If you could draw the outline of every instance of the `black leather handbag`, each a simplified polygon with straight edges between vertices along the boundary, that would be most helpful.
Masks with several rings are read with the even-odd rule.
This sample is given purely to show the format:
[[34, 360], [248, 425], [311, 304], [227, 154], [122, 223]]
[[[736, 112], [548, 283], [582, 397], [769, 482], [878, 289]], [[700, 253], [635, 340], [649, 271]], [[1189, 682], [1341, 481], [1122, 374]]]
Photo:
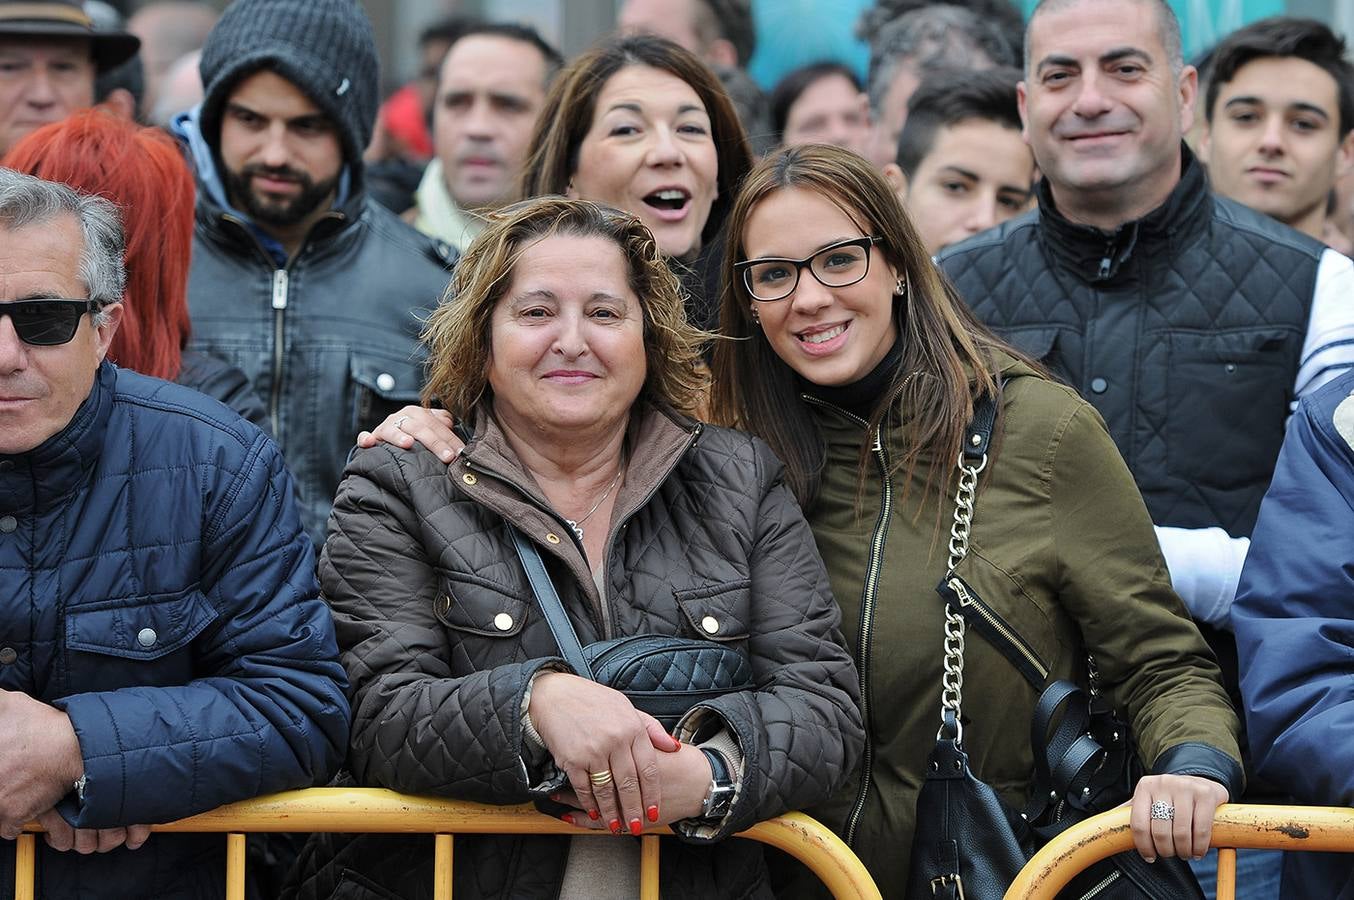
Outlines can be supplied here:
[[653, 716], [670, 732], [687, 711], [697, 704], [727, 693], [748, 690], [754, 686], [751, 664], [745, 654], [735, 647], [709, 640], [657, 634], [623, 637], [582, 646], [535, 546], [517, 528], [510, 526], [516, 549], [546, 621], [565, 660], [575, 673], [625, 693], [635, 707]]
[[[1090, 696], [1069, 681], [1047, 682], [1046, 674], [1032, 665], [1019, 640], [978, 612], [986, 605], [953, 571], [966, 554], [979, 472], [985, 468], [997, 407], [990, 397], [976, 410], [959, 463], [960, 479], [950, 543], [948, 571], [937, 590], [945, 601], [945, 650], [941, 725], [917, 802], [907, 900], [1000, 900], [1023, 866], [1044, 843], [1077, 822], [1128, 800], [1140, 770], [1126, 724], [1094, 689]], [[1032, 718], [1030, 738], [1036, 767], [1030, 799], [1023, 811], [1012, 810], [991, 787], [974, 776], [962, 745], [961, 703], [965, 627], [970, 624], [995, 646], [1041, 694]], [[1101, 861], [1080, 874], [1059, 895], [1060, 900], [1201, 900], [1203, 895], [1186, 861], [1164, 858], [1149, 866], [1134, 850]]]

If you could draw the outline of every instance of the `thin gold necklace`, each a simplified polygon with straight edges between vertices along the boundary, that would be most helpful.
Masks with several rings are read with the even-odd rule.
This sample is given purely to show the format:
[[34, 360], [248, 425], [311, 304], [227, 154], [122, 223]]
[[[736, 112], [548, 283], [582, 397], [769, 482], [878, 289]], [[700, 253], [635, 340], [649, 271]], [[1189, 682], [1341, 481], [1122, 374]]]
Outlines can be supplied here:
[[576, 535], [581, 543], [584, 539], [584, 532], [582, 526], [594, 515], [616, 486], [624, 473], [623, 463], [616, 476], [587, 514], [578, 520], [566, 519], [567, 523]]

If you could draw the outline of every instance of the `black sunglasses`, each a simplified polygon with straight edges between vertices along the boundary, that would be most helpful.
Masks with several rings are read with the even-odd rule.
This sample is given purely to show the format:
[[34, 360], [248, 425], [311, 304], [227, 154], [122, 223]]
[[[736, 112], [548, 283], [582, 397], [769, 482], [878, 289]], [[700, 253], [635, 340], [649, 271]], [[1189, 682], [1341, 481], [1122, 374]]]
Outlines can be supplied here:
[[103, 306], [99, 301], [84, 299], [30, 299], [10, 302], [0, 302], [0, 317], [9, 316], [20, 340], [27, 344], [35, 346], [54, 346], [64, 344], [73, 340], [83, 314], [96, 312]]

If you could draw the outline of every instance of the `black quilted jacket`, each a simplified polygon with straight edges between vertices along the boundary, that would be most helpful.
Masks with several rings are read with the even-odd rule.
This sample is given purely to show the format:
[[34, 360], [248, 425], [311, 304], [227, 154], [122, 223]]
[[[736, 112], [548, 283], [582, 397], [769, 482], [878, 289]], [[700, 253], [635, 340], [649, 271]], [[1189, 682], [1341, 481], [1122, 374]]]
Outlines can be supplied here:
[[[711, 842], [776, 814], [822, 801], [840, 787], [862, 748], [856, 672], [838, 631], [839, 615], [813, 538], [769, 448], [754, 438], [648, 409], [631, 423], [627, 476], [617, 497], [604, 574], [605, 596], [600, 597], [580, 547], [511, 452], [491, 418], [482, 416], [475, 436], [450, 469], [426, 451], [382, 447], [355, 454], [339, 491], [320, 568], [324, 592], [333, 607], [343, 658], [353, 684], [354, 725], [349, 764], [359, 784], [507, 805], [529, 801], [540, 775], [522, 763], [521, 699], [533, 673], [560, 655], [511, 546], [505, 518], [537, 542], [582, 642], [646, 632], [709, 637], [697, 624], [712, 616], [720, 626], [712, 638], [735, 643], [750, 656], [758, 687], [707, 704], [728, 726], [746, 756], [741, 787], [730, 814], [712, 839], [666, 840], [661, 867], [664, 897], [770, 897], [760, 846], [747, 841]], [[322, 837], [309, 843], [298, 872], [299, 897], [422, 897], [431, 895], [431, 838]], [[457, 839], [455, 892], [458, 898], [556, 896], [569, 842], [559, 837], [485, 836]]]

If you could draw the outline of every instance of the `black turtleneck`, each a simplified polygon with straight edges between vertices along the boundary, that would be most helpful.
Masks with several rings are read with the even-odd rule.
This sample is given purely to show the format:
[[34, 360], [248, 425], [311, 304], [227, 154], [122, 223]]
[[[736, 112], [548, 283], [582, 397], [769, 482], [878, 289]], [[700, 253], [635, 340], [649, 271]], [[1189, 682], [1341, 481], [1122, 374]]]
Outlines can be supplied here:
[[898, 338], [880, 362], [867, 374], [857, 381], [837, 386], [818, 385], [800, 376], [798, 382], [802, 392], [853, 414], [868, 421], [880, 399], [887, 391], [896, 377], [902, 356], [901, 338]]

